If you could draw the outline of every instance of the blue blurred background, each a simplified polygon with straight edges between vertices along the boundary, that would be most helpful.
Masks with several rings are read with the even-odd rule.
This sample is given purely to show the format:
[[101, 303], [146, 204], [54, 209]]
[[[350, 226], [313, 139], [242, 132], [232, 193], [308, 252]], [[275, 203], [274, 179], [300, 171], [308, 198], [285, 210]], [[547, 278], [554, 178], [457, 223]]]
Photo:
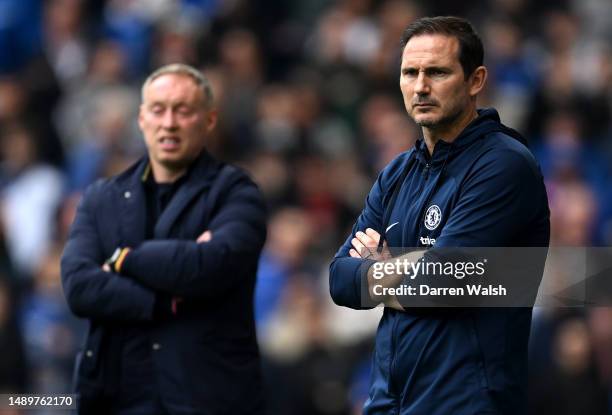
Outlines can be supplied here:
[[[59, 259], [80, 193], [96, 178], [118, 173], [145, 152], [136, 124], [140, 85], [151, 69], [179, 60], [202, 69], [211, 80], [220, 112], [220, 123], [208, 147], [214, 155], [247, 168], [265, 194], [271, 210], [269, 237], [260, 264], [256, 300], [257, 323], [271, 414], [358, 414], [366, 396], [373, 336], [381, 311], [357, 312], [333, 306], [327, 292], [327, 268], [332, 255], [345, 238], [378, 171], [397, 154], [410, 148], [421, 133], [404, 112], [399, 86], [400, 35], [409, 22], [424, 15], [453, 14], [470, 18], [483, 38], [490, 78], [479, 105], [498, 107], [504, 122], [525, 134], [540, 162], [546, 179], [552, 216], [552, 244], [560, 246], [612, 246], [612, 188], [609, 176], [612, 159], [612, 3], [608, 0], [419, 0], [298, 0], [0, 0], [0, 392], [69, 392], [74, 357], [86, 325], [69, 314], [61, 293]], [[612, 308], [536, 309], [531, 345], [530, 412], [534, 414], [612, 414]]]

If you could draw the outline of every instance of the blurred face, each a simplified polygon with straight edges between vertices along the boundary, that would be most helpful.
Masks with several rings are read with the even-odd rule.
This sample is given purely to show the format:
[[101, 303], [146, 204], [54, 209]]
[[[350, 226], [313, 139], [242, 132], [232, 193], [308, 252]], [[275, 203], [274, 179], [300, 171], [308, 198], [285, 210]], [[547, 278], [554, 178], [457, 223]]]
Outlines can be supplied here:
[[[459, 59], [459, 43], [456, 38], [437, 34], [430, 34], [416, 36], [410, 39], [404, 49], [402, 56], [400, 84], [405, 106], [408, 113], [419, 126], [434, 129], [452, 125], [456, 121], [463, 115], [475, 109], [475, 96], [482, 88], [471, 76], [466, 81]], [[480, 84], [484, 84], [484, 79], [480, 79]]]
[[214, 127], [216, 120], [216, 111], [205, 108], [205, 99], [203, 92], [189, 76], [180, 74], [166, 74], [158, 77], [143, 90], [143, 102], [140, 108], [139, 117], [139, 126], [143, 133], [153, 171], [157, 180], [176, 178], [176, 174], [182, 174], [203, 149], [208, 135]]

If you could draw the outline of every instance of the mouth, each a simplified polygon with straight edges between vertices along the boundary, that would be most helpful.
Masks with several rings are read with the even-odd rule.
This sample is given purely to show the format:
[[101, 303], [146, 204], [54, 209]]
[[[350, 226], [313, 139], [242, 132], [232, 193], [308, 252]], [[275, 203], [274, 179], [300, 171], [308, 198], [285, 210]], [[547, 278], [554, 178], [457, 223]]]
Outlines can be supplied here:
[[165, 151], [172, 151], [178, 149], [181, 141], [179, 137], [177, 136], [164, 136], [160, 138], [159, 137], [158, 141], [160, 145], [160, 148]]
[[435, 109], [436, 105], [429, 103], [421, 103], [417, 104], [413, 104], [413, 111], [417, 114], [427, 114], [431, 112]]

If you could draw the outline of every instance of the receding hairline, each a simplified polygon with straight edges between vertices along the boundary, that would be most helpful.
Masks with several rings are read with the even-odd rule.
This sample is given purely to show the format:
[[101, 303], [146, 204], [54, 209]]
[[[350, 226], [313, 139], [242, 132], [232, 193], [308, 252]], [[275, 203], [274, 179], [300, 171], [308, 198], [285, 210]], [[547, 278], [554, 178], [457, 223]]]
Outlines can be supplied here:
[[459, 62], [461, 50], [461, 45], [459, 39], [455, 36], [447, 34], [441, 33], [423, 33], [411, 37], [406, 43], [403, 48], [401, 52], [401, 56], [402, 58], [410, 43], [412, 41], [416, 40], [420, 38], [428, 38], [426, 37], [432, 38], [437, 37], [447, 39], [450, 43], [450, 47], [455, 49], [455, 57]]
[[444, 38], [453, 41], [459, 52], [461, 48], [460, 40], [455, 36], [451, 34], [441, 33], [435, 32], [437, 33], [420, 33], [410, 37], [402, 47], [402, 54], [410, 42], [415, 39], [422, 38], [431, 37], [429, 38], [437, 37]]
[[144, 97], [145, 89], [153, 83], [157, 79], [165, 75], [179, 75], [188, 77], [198, 86], [202, 93], [204, 100], [204, 106], [207, 108], [212, 108], [214, 104], [214, 99], [211, 85], [209, 81], [202, 72], [191, 66], [184, 64], [176, 63], [160, 67], [149, 75], [144, 82], [141, 89], [141, 99], [144, 103]]
[[465, 18], [454, 16], [435, 16], [433, 17], [425, 17], [415, 20], [407, 26], [402, 35], [401, 40], [402, 54], [411, 39], [419, 36], [436, 34], [456, 38], [459, 44], [459, 60], [463, 69], [466, 80], [478, 67], [483, 65], [484, 59], [484, 47], [481, 39], [471, 22]]

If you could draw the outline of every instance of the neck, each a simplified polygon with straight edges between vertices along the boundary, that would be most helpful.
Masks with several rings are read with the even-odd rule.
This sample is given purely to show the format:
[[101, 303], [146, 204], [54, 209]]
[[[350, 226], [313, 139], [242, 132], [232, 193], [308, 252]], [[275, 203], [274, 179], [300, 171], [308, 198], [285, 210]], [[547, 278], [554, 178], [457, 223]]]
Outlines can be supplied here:
[[467, 126], [471, 122], [478, 116], [478, 114], [475, 107], [469, 111], [465, 111], [449, 124], [426, 127], [422, 128], [424, 140], [430, 154], [432, 156], [436, 143], [440, 140], [450, 143], [454, 141], [457, 137]]
[[151, 169], [154, 179], [156, 183], [173, 183], [186, 173], [187, 169], [186, 167], [184, 168], [170, 169], [165, 166], [161, 166], [156, 163], [151, 162]]

